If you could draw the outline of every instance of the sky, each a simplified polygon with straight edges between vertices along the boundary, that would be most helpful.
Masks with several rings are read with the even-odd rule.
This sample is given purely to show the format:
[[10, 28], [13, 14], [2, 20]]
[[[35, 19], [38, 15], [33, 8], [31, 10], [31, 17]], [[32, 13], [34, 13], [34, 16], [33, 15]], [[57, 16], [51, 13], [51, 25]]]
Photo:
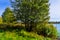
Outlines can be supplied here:
[[60, 0], [51, 0], [49, 1], [50, 5], [50, 12], [49, 10], [50, 14], [50, 21], [60, 21]]
[[4, 11], [6, 7], [10, 7], [10, 3], [9, 0], [0, 0], [0, 17]]
[[[50, 6], [50, 12], [49, 10], [50, 16], [50, 21], [60, 21], [60, 0], [49, 0]], [[0, 17], [4, 11], [6, 7], [10, 7], [11, 5], [9, 4], [11, 4], [9, 0], [0, 0]]]

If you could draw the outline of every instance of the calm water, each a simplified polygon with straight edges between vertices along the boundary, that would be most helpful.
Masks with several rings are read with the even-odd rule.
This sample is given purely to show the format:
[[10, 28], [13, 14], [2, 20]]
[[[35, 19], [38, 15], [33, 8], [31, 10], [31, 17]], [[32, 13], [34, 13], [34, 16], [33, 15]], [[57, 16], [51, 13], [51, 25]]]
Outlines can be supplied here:
[[58, 32], [60, 32], [60, 24], [54, 24], [55, 28], [56, 27]]

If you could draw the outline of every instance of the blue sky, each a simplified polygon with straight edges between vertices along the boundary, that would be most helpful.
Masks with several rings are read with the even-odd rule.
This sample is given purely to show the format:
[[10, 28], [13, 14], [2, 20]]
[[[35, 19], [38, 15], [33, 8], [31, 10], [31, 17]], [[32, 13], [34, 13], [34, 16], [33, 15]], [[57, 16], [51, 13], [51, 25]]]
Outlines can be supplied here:
[[[50, 12], [49, 10], [50, 14], [50, 21], [60, 21], [60, 0], [51, 0], [49, 1], [50, 5]], [[0, 16], [1, 16], [6, 7], [10, 7], [10, 3], [9, 0], [0, 0]]]
[[10, 7], [10, 3], [9, 0], [0, 0], [0, 17], [4, 11], [6, 7]]

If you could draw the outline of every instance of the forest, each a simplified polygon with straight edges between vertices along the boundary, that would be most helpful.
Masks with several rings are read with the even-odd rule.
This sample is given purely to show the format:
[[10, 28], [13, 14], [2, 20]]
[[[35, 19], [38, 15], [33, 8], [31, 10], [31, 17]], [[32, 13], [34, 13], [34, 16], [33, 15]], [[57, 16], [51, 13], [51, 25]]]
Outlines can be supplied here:
[[48, 23], [50, 19], [49, 12], [49, 8], [50, 4], [49, 6], [49, 0], [10, 0], [11, 6], [13, 8], [7, 7], [6, 8], [4, 12], [3, 12], [1, 17], [0, 18], [0, 40], [53, 40], [57, 39], [57, 31], [56, 26], [55, 28], [53, 24], [50, 24]]

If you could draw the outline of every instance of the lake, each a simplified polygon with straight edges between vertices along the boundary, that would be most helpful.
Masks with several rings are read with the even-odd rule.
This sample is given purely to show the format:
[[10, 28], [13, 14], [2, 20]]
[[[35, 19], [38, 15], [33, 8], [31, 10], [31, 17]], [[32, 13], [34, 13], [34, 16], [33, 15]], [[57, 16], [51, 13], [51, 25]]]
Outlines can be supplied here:
[[54, 24], [54, 25], [57, 29], [59, 38], [60, 38], [60, 24]]
[[54, 24], [55, 28], [56, 27], [58, 32], [60, 32], [60, 24]]

